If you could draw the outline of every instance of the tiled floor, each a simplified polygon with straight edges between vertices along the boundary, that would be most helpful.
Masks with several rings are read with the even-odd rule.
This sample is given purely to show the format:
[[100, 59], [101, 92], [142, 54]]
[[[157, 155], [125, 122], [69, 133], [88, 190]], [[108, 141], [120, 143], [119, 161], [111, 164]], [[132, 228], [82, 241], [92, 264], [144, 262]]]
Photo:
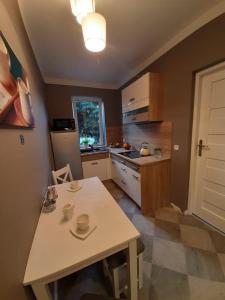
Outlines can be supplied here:
[[[144, 217], [137, 206], [130, 200], [128, 196], [111, 181], [105, 182], [106, 187], [130, 219], [141, 233], [145, 245], [144, 260], [144, 284], [143, 289], [139, 291], [139, 300], [225, 300], [225, 237], [215, 231], [193, 216], [181, 216], [169, 208], [165, 208], [158, 211], [154, 219], [149, 217]], [[83, 293], [90, 292], [106, 295], [111, 293], [110, 287], [101, 274], [100, 265], [96, 264], [71, 276], [59, 281], [59, 300], [78, 300]]]

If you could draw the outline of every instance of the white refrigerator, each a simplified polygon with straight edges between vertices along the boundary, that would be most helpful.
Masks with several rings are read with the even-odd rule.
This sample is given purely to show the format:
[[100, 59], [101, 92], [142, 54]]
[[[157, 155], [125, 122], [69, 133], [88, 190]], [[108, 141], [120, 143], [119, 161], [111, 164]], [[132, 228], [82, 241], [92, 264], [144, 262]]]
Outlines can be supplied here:
[[79, 133], [78, 131], [53, 131], [49, 134], [51, 134], [51, 140], [53, 155], [54, 160], [55, 170], [62, 168], [68, 164], [70, 165], [71, 171], [74, 179], [82, 179], [83, 177], [82, 165], [81, 160], [80, 154]]

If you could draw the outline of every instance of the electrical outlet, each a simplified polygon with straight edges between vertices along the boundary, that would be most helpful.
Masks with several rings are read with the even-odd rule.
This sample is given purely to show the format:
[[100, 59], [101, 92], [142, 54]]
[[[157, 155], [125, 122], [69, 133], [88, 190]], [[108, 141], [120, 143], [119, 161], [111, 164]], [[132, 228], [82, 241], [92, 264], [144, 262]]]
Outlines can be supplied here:
[[25, 140], [23, 135], [22, 134], [18, 137], [20, 137], [20, 144], [23, 145], [25, 144]]
[[179, 145], [174, 145], [173, 149], [174, 147], [174, 150], [178, 151], [179, 149]]

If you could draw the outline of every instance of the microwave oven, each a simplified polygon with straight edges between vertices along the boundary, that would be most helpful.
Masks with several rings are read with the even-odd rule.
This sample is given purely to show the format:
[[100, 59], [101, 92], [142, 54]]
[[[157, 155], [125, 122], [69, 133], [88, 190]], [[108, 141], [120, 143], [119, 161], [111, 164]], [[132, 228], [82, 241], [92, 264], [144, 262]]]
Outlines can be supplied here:
[[53, 131], [59, 131], [74, 130], [76, 129], [75, 122], [75, 120], [71, 118], [63, 118], [61, 119], [53, 119]]

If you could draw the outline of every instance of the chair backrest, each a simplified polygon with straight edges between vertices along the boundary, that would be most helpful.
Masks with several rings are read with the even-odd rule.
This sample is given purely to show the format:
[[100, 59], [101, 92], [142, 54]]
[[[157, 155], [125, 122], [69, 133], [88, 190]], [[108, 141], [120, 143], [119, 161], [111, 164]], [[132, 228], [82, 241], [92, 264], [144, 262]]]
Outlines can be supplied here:
[[53, 181], [55, 185], [67, 182], [73, 181], [72, 173], [71, 172], [70, 166], [68, 163], [65, 167], [60, 169], [56, 171], [52, 171], [52, 173]]

